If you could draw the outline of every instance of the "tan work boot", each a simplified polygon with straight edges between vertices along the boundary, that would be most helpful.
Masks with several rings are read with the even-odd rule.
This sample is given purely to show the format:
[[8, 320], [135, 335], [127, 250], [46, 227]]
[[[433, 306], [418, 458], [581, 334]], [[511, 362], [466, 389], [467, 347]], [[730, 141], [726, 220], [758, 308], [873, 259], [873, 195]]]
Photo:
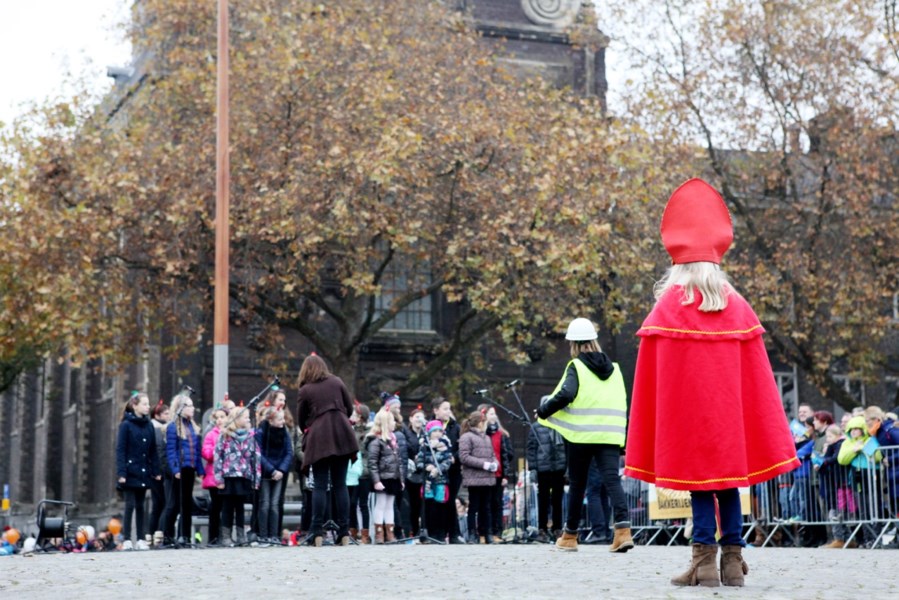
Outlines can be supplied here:
[[369, 529], [365, 528], [364, 527], [361, 531], [361, 538], [360, 543], [363, 544], [371, 544], [372, 542], [369, 532]]
[[374, 544], [384, 544], [385, 538], [385, 530], [384, 525], [380, 524], [375, 526], [375, 535]]
[[829, 543], [820, 546], [820, 548], [841, 549], [846, 545], [844, 540], [835, 539]]
[[609, 549], [610, 552], [626, 552], [635, 547], [631, 533], [629, 522], [624, 522], [622, 523], [616, 523], [614, 527], [614, 537], [611, 545]]
[[672, 584], [678, 586], [693, 586], [716, 587], [720, 586], [718, 570], [716, 565], [717, 545], [692, 544], [692, 561], [689, 569], [680, 575], [671, 579]]
[[561, 536], [555, 541], [555, 548], [559, 550], [568, 551], [577, 551], [578, 549], [577, 532], [570, 532], [566, 529], [564, 529]]
[[742, 546], [736, 545], [726, 545], [722, 546], [722, 554], [720, 560], [720, 574], [723, 585], [727, 586], [744, 587], [744, 577], [749, 571], [748, 564], [742, 559]]

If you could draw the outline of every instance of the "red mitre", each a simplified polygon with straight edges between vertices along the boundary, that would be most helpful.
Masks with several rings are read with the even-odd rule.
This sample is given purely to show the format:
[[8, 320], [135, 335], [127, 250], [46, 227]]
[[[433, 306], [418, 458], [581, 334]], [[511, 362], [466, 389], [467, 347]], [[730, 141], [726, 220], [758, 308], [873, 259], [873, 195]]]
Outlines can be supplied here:
[[681, 264], [695, 262], [711, 262], [718, 265], [733, 241], [733, 228], [729, 212], [721, 196], [711, 185], [701, 179], [693, 178], [684, 183], [674, 191], [667, 204], [661, 221], [661, 234], [663, 243], [671, 257], [674, 264]]

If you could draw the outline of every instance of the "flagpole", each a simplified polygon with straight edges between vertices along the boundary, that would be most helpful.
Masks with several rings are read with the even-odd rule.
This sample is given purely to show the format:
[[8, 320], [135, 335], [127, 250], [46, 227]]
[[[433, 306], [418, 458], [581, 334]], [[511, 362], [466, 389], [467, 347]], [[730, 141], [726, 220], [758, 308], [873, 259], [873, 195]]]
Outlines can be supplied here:
[[218, 0], [217, 67], [216, 159], [216, 187], [214, 333], [213, 405], [222, 402], [228, 389], [229, 333], [229, 218], [230, 200], [229, 196], [230, 180], [229, 147], [229, 21], [227, 0]]

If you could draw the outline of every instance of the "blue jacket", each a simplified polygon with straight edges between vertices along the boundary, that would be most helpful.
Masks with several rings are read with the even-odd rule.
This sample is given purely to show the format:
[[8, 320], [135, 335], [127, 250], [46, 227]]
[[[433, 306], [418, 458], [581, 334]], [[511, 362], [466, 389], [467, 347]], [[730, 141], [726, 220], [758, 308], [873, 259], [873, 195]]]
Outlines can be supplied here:
[[799, 479], [808, 478], [811, 470], [811, 455], [814, 448], [814, 439], [809, 439], [809, 440], [800, 444], [797, 444], [797, 457], [800, 461], [800, 465], [793, 471], [794, 478]]
[[848, 485], [849, 473], [848, 467], [839, 464], [837, 460], [841, 446], [845, 440], [841, 439], [828, 446], [822, 458], [822, 463], [819, 468], [819, 485], [820, 495], [835, 506], [836, 498], [836, 490], [840, 487], [845, 487]]
[[888, 466], [886, 467], [887, 477], [893, 481], [899, 481], [899, 465], [896, 464], [899, 459], [899, 429], [893, 419], [885, 419], [876, 434], [876, 438], [881, 447], [881, 451], [886, 459], [888, 459]]
[[363, 464], [364, 462], [361, 456], [361, 452], [356, 454], [355, 458], [350, 460], [349, 463], [346, 480], [346, 485], [349, 487], [354, 487], [359, 485], [359, 480], [363, 472]]
[[180, 473], [182, 467], [192, 467], [198, 475], [205, 475], [204, 462], [201, 455], [202, 447], [202, 442], [198, 434], [194, 430], [189, 420], [184, 420], [183, 427], [189, 436], [185, 439], [178, 438], [175, 420], [168, 425], [166, 431], [166, 452], [168, 465], [173, 475]]
[[120, 485], [125, 488], [144, 489], [150, 487], [152, 480], [160, 474], [159, 462], [156, 447], [156, 438], [154, 428], [149, 418], [145, 416], [141, 417], [129, 412], [125, 416], [120, 425], [117, 438], [116, 449], [117, 478], [125, 478], [126, 482]]
[[271, 427], [268, 421], [263, 421], [257, 431], [262, 469], [262, 478], [270, 478], [276, 470], [286, 475], [289, 471], [293, 452], [290, 436], [286, 427], [277, 428]]

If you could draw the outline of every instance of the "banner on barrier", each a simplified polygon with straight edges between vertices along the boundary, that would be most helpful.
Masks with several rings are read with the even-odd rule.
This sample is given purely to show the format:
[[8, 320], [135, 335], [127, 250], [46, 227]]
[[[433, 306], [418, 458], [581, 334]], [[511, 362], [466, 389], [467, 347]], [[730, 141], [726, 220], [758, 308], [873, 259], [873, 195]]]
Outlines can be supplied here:
[[[649, 483], [648, 497], [649, 519], [654, 520], [682, 519], [692, 517], [692, 509], [689, 491], [661, 488]], [[742, 514], [750, 514], [751, 507], [749, 487], [739, 488]]]

